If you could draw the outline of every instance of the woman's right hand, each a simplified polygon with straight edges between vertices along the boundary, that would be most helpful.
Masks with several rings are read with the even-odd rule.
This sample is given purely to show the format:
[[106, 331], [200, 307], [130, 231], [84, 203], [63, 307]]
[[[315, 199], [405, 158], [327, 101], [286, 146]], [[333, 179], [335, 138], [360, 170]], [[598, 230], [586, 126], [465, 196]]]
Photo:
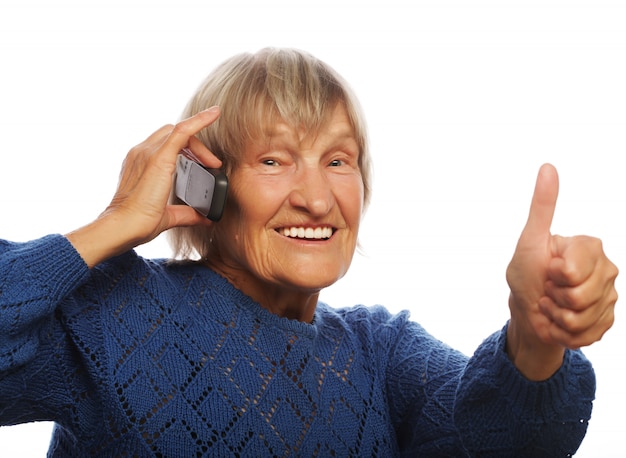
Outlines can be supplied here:
[[220, 168], [221, 162], [194, 136], [201, 130], [214, 122], [219, 116], [219, 108], [212, 107], [174, 125], [167, 125], [158, 130], [140, 144], [131, 149], [123, 163], [117, 190], [109, 206], [95, 221], [66, 235], [68, 239], [75, 247], [90, 268], [105, 260], [156, 238], [162, 232], [176, 226], [209, 225], [212, 222], [186, 205], [168, 205], [179, 151], [183, 148], [189, 148], [207, 167]]

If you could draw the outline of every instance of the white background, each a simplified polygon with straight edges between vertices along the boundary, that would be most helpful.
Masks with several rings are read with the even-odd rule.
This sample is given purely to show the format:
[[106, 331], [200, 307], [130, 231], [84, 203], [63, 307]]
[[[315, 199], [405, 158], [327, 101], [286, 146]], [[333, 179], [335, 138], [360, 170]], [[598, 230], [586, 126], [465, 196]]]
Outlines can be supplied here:
[[[152, 0], [56, 1], [2, 0], [0, 10], [0, 238], [25, 241], [54, 231], [63, 233], [90, 221], [106, 206], [114, 190], [120, 165], [127, 151], [163, 124], [175, 122], [190, 95], [208, 72], [229, 55], [268, 46], [288, 46], [306, 49], [331, 64], [353, 84], [368, 117], [375, 168], [374, 196], [361, 233], [362, 254], [356, 256], [351, 273], [321, 296], [335, 306], [382, 303], [392, 310], [411, 309], [414, 318], [441, 339], [469, 354], [488, 335], [502, 326], [508, 315], [505, 270], [526, 217], [537, 169], [544, 162], [553, 162], [561, 173], [561, 194], [552, 230], [563, 235], [585, 233], [602, 238], [611, 260], [626, 270], [626, 187], [622, 165], [626, 144], [626, 9], [624, 1], [475, 0], [275, 1]], [[616, 324], [602, 341], [585, 350], [595, 365], [598, 381], [597, 398], [588, 434], [577, 457], [619, 457], [624, 442], [626, 401], [622, 382], [626, 377], [625, 326], [619, 302]], [[0, 428], [0, 450], [3, 457], [45, 456], [51, 424]], [[138, 250], [147, 257], [169, 256], [166, 243], [159, 239]]]

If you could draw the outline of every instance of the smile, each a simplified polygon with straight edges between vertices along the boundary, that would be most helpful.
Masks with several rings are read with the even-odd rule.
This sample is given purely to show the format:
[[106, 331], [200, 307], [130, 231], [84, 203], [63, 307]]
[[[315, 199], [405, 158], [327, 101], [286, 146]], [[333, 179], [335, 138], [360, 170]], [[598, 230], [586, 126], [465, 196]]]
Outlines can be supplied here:
[[329, 239], [333, 233], [333, 229], [330, 227], [318, 227], [314, 228], [308, 227], [286, 227], [278, 230], [278, 232], [287, 237], [305, 239], [312, 239], [316, 240]]

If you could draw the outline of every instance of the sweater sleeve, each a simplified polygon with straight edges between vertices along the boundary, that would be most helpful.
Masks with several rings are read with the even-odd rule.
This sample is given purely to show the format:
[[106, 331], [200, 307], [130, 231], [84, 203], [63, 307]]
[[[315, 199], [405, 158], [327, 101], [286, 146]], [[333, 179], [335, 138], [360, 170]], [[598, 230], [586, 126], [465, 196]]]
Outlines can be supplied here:
[[53, 365], [49, 363], [52, 349], [43, 347], [52, 345], [49, 337], [56, 325], [54, 315], [58, 304], [87, 278], [89, 271], [82, 259], [67, 240], [59, 235], [50, 235], [34, 241], [23, 243], [0, 241], [0, 424], [11, 424], [34, 419], [21, 417], [19, 404], [37, 398], [36, 390], [42, 391], [41, 396], [45, 396], [49, 374], [45, 370]]
[[595, 394], [595, 375], [590, 363], [580, 351], [567, 350], [561, 367], [550, 379], [540, 382], [529, 381], [516, 369], [505, 352], [506, 327], [488, 338], [477, 350], [463, 374], [457, 395], [455, 410], [455, 420], [466, 448], [471, 455], [500, 457], [511, 456], [556, 457], [573, 455], [580, 445], [586, 433]]
[[514, 366], [505, 352], [506, 326], [483, 342], [470, 359], [434, 338], [418, 325], [405, 316], [401, 319], [395, 318], [402, 326], [394, 325], [399, 331], [390, 356], [387, 376], [390, 410], [394, 420], [400, 448], [405, 456], [557, 457], [570, 456], [576, 451], [585, 435], [595, 389], [595, 378], [590, 362], [578, 351], [567, 351], [562, 368], [545, 382], [529, 382]]

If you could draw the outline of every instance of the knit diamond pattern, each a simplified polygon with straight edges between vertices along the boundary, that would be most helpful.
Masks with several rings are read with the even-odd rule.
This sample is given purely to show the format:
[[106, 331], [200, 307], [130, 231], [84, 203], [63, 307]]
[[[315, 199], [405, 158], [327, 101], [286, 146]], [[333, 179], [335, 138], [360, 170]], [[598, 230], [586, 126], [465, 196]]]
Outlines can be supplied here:
[[527, 383], [515, 370], [502, 349], [506, 328], [485, 341], [471, 360], [433, 338], [404, 313], [392, 315], [381, 307], [334, 310], [320, 302], [313, 325], [281, 318], [268, 312], [212, 271], [198, 265], [145, 260], [130, 252], [89, 271], [63, 237], [52, 236], [24, 244], [0, 242], [0, 425], [48, 419], [56, 422], [49, 456], [72, 457], [321, 456], [516, 456], [520, 449], [528, 456], [557, 456], [575, 451], [585, 433], [595, 386], [590, 365], [580, 352], [568, 352], [563, 368], [554, 378], [542, 384]]

